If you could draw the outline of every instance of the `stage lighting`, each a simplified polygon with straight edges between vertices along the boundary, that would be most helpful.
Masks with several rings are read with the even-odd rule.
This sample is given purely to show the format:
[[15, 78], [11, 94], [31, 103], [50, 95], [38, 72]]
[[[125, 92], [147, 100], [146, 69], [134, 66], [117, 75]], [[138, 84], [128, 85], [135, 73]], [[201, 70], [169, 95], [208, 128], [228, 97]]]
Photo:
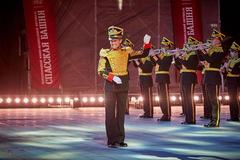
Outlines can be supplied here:
[[199, 96], [194, 96], [194, 101], [199, 101], [200, 97], [199, 99]]
[[1, 99], [0, 97], [0, 103], [4, 102], [3, 101], [2, 97]]
[[90, 97], [90, 102], [93, 103], [95, 102], [95, 97]]
[[222, 96], [219, 96], [218, 99], [221, 100], [222, 100]]
[[42, 103], [45, 103], [46, 101], [46, 99], [44, 98], [40, 98], [40, 102]]
[[177, 97], [176, 99], [176, 96], [171, 96], [171, 101], [176, 101]]
[[78, 101], [80, 99], [78, 97], [74, 97], [74, 101]]
[[62, 98], [59, 97], [56, 99], [57, 103], [61, 103], [62, 102]]
[[104, 98], [103, 97], [99, 97], [98, 100], [99, 102], [103, 102], [104, 100]]
[[49, 97], [48, 100], [49, 103], [53, 103], [54, 101], [55, 100], [51, 97]]
[[69, 103], [70, 102], [70, 98], [69, 97], [65, 97], [64, 100], [65, 103]]
[[159, 102], [158, 101], [160, 100], [159, 96], [155, 96], [155, 101]]
[[130, 101], [131, 100], [132, 103], [133, 101], [135, 103], [137, 101], [136, 97], [131, 97]]
[[143, 97], [141, 95], [139, 98], [138, 96], [138, 101], [141, 102], [143, 101]]
[[17, 97], [16, 99], [15, 97], [15, 101], [14, 99], [15, 103], [20, 103], [21, 99]]
[[6, 100], [7, 103], [11, 103], [12, 101], [12, 99], [8, 97]]
[[88, 102], [88, 98], [87, 97], [83, 97], [82, 100], [85, 104], [86, 103]]
[[33, 97], [31, 101], [33, 102], [31, 103], [35, 103], [34, 104], [38, 102], [38, 99], [34, 97]]
[[29, 99], [25, 97], [23, 100], [23, 101], [25, 104], [29, 103]]
[[180, 102], [182, 99], [180, 95], [179, 98]]
[[224, 96], [224, 98], [227, 102], [230, 98], [229, 96]]
[[121, 10], [122, 10], [123, 4], [123, 0], [118, 0], [118, 9]]

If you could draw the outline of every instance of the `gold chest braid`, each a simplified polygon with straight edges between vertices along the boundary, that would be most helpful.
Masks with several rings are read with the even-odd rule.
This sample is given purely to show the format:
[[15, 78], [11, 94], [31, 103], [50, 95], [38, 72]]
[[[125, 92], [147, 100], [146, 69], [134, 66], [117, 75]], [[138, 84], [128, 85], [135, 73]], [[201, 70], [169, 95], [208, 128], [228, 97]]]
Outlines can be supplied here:
[[121, 75], [126, 75], [128, 74], [128, 70], [127, 69], [128, 65], [129, 53], [125, 50], [119, 49], [121, 50], [115, 50], [109, 51], [107, 55], [106, 56], [107, 60], [108, 59], [110, 66], [112, 70], [112, 74], [114, 75], [123, 76]]
[[[193, 50], [192, 52], [185, 54], [183, 58], [182, 59], [186, 61], [188, 61], [188, 59], [192, 56], [196, 55], [196, 54]], [[182, 64], [182, 68], [181, 72], [185, 71], [186, 73], [187, 71], [188, 70], [190, 71], [189, 69], [186, 69], [187, 68], [183, 65]], [[193, 70], [192, 69], [191, 72], [196, 72]]]
[[141, 57], [141, 61], [144, 65], [146, 61], [151, 61], [150, 57], [146, 56], [148, 57], [142, 58]]
[[233, 68], [235, 65], [236, 64], [240, 62], [240, 58], [236, 59], [231, 59], [229, 62], [229, 68]]
[[192, 56], [197, 54], [193, 51], [184, 55], [183, 60], [189, 61], [187, 60]]
[[210, 48], [208, 52], [209, 55], [211, 56], [213, 53], [218, 52], [223, 52], [223, 51], [222, 47], [216, 46], [214, 46]]

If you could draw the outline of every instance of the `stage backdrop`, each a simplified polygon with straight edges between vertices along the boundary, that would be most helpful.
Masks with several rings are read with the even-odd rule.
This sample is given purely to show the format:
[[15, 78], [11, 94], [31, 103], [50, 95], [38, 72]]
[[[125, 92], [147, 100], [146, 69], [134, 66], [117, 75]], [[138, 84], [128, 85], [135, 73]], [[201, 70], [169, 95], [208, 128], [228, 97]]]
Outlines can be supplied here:
[[[28, 22], [34, 28], [40, 19], [39, 15], [35, 15], [38, 19], [36, 24], [32, 19], [33, 9], [30, 14], [25, 16], [26, 26], [24, 20], [24, 15], [23, 2], [34, 2], [38, 3], [46, 1], [40, 0], [30, 1], [18, 0], [10, 0], [0, 5], [0, 35], [0, 92], [4, 94], [25, 93], [33, 90], [27, 86], [31, 86], [30, 79], [32, 80], [32, 85], [39, 90], [43, 90], [47, 93], [52, 89], [58, 88], [61, 81], [61, 93], [102, 93], [103, 81], [97, 74], [97, 65], [99, 57], [99, 50], [102, 48], [109, 48], [109, 43], [107, 37], [107, 27], [111, 25], [117, 25], [123, 27], [125, 36], [131, 39], [135, 45], [135, 49], [140, 49], [142, 46], [142, 39], [145, 33], [152, 35], [152, 42], [157, 49], [159, 47], [161, 38], [165, 36], [172, 40], [176, 39], [177, 46], [185, 40], [177, 40], [173, 33], [175, 25], [180, 24], [173, 24], [174, 18], [182, 19], [181, 14], [175, 16], [175, 11], [172, 12], [171, 0], [132, 0], [106, 0], [102, 1], [96, 0], [90, 0], [86, 2], [85, 0], [54, 0], [48, 1], [50, 9], [54, 13], [53, 17], [46, 12], [45, 16], [48, 26], [56, 19], [57, 43], [57, 53], [54, 39], [52, 49], [50, 44], [49, 49], [51, 52], [51, 66], [54, 83], [46, 82], [44, 78], [44, 74], [41, 74], [40, 55], [43, 56], [43, 47], [47, 45], [39, 46], [40, 41], [36, 44], [36, 32], [27, 36], [35, 36], [29, 39], [33, 40], [35, 44], [25, 45], [26, 34], [23, 28], [28, 28]], [[211, 25], [219, 25], [218, 0], [201, 0], [199, 5], [200, 13], [200, 20], [202, 24], [203, 41], [207, 38], [211, 32]], [[130, 93], [135, 92], [139, 93], [138, 78], [137, 69], [130, 64], [129, 70], [130, 74]], [[177, 92], [179, 89], [174, 66], [171, 69], [171, 92]], [[34, 56], [30, 57], [32, 69], [32, 79], [29, 75], [29, 68], [27, 64], [28, 55], [33, 49]], [[52, 26], [48, 30], [49, 38], [55, 32], [51, 30]], [[194, 5], [192, 11], [194, 16]], [[41, 34], [46, 33], [44, 29]], [[41, 73], [46, 73], [43, 69]], [[54, 18], [47, 21], [50, 17]], [[51, 44], [52, 37], [49, 41]], [[40, 51], [35, 48], [39, 47]], [[29, 3], [25, 5], [33, 5]], [[26, 32], [29, 33], [29, 28]], [[37, 63], [33, 64], [34, 60]]]

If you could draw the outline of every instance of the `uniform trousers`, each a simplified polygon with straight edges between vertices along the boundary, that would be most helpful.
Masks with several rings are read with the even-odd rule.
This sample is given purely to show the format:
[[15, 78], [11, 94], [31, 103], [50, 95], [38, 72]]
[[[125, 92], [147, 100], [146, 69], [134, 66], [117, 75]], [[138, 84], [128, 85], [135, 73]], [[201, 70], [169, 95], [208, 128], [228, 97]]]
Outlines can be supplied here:
[[105, 119], [106, 131], [108, 140], [108, 144], [112, 144], [116, 142], [120, 143], [123, 142], [124, 142], [125, 136], [124, 123], [126, 106], [127, 102], [128, 92], [126, 91], [116, 92], [118, 91], [105, 91]]

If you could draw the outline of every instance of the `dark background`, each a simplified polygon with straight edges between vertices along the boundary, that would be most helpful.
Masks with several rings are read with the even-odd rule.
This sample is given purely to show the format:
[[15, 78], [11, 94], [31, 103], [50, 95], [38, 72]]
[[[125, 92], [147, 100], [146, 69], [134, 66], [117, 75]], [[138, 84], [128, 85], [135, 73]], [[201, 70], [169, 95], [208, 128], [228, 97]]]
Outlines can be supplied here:
[[[151, 34], [153, 43], [158, 47], [159, 41], [163, 35], [173, 39], [171, 13], [169, 0], [148, 1], [148, 3], [144, 0], [125, 0], [122, 12], [118, 10], [115, 0], [97, 1], [97, 5], [93, 0], [88, 1], [78, 0], [51, 0], [51, 5], [54, 10], [56, 17], [57, 34], [61, 76], [62, 89], [61, 93], [102, 93], [102, 80], [96, 73], [98, 58], [98, 53], [100, 49], [109, 46], [106, 35], [106, 28], [112, 24], [122, 26], [125, 30], [125, 35], [135, 43], [136, 49], [140, 48], [142, 44], [142, 38], [146, 32]], [[32, 91], [28, 88], [27, 47], [24, 42], [26, 41], [24, 30], [25, 30], [24, 21], [23, 9], [21, 0], [13, 0], [9, 1], [2, 1], [0, 7], [0, 94], [26, 94]], [[202, 24], [204, 41], [206, 40], [211, 31], [210, 24], [219, 24], [219, 12], [222, 32], [228, 36], [231, 42], [235, 40], [239, 42], [240, 31], [239, 18], [239, 9], [234, 0], [229, 1], [223, 0], [201, 0]], [[130, 80], [130, 92], [139, 92], [138, 83], [137, 70], [130, 65], [131, 82]], [[171, 67], [171, 92], [178, 92], [178, 82], [174, 71], [174, 67]], [[220, 5], [216, 3], [220, 1]], [[218, 6], [220, 6], [220, 10], [218, 10]]]

